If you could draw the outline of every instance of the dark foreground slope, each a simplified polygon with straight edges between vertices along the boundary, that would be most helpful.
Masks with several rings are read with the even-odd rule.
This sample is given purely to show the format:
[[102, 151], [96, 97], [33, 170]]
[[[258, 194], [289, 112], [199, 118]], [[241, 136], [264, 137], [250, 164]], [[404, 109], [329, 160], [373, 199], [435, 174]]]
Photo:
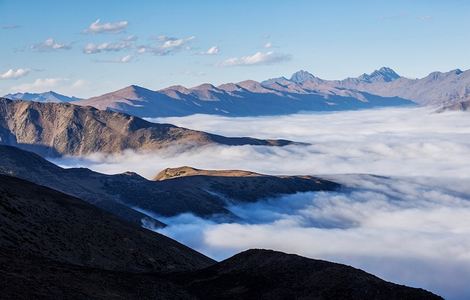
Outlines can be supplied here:
[[84, 155], [96, 152], [107, 153], [119, 153], [127, 149], [139, 151], [154, 150], [171, 146], [188, 147], [202, 146], [211, 144], [234, 145], [257, 145], [278, 146], [289, 145], [291, 141], [279, 140], [262, 140], [245, 137], [235, 137], [231, 138], [183, 128], [168, 124], [162, 124], [152, 123], [136, 117], [109, 111], [101, 111], [94, 108], [75, 105], [67, 103], [43, 103], [0, 98], [0, 144], [12, 145], [28, 149], [42, 155], [52, 156], [65, 155]]
[[211, 264], [212, 260], [193, 250], [166, 237], [123, 221], [79, 199], [61, 193], [54, 190], [12, 177], [0, 175], [0, 248], [5, 250], [16, 251], [26, 255], [38, 256], [62, 263], [67, 263], [80, 266], [120, 271], [151, 272], [165, 272], [197, 269]]
[[164, 236], [142, 229], [121, 221], [78, 199], [13, 177], [0, 176], [0, 285], [1, 299], [254, 299], [441, 299], [425, 291], [388, 283], [362, 271], [346, 266], [271, 251], [253, 250], [242, 253], [218, 264], [206, 257]]
[[[180, 172], [184, 170], [197, 170], [189, 167], [183, 168], [167, 169], [159, 174], [168, 174], [165, 178], [159, 176], [158, 181], [148, 180], [134, 173], [128, 173], [113, 175], [106, 175], [82, 168], [63, 169], [53, 164], [36, 154], [13, 147], [0, 145], [0, 174], [12, 175], [38, 184], [46, 186], [83, 199], [120, 217], [137, 224], [141, 224], [142, 218], [159, 225], [158, 221], [133, 209], [138, 208], [151, 212], [157, 215], [172, 216], [183, 213], [191, 213], [201, 216], [208, 216], [216, 214], [231, 215], [226, 208], [228, 198], [232, 201], [256, 201], [264, 198], [299, 192], [323, 190], [334, 190], [340, 186], [336, 183], [311, 176], [268, 176], [245, 171], [222, 171], [211, 172], [212, 176], [198, 176], [168, 177], [169, 173]], [[205, 173], [199, 169], [197, 174], [191, 173], [188, 175], [199, 175]]]

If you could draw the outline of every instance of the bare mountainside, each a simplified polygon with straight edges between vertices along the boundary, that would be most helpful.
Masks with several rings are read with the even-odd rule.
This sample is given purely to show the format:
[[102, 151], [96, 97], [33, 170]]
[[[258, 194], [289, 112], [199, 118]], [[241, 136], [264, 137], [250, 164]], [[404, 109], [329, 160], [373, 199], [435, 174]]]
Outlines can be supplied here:
[[236, 145], [263, 145], [276, 146], [289, 145], [291, 141], [281, 140], [263, 140], [245, 137], [239, 138], [230, 138], [166, 124], [151, 123], [137, 117], [110, 111], [101, 111], [91, 107], [86, 107], [64, 103], [42, 103], [26, 101], [17, 101], [0, 98], [0, 143], [25, 148], [41, 154], [50, 156], [65, 155], [83, 155], [96, 152], [109, 153], [118, 153], [124, 150], [129, 149], [142, 151], [159, 149], [174, 145], [187, 147], [200, 146], [211, 144]]
[[78, 199], [35, 184], [12, 177], [0, 175], [0, 279], [2, 283], [2, 299], [254, 299], [443, 299], [427, 291], [386, 282], [372, 275], [349, 266], [266, 250], [250, 250], [218, 263], [162, 235], [127, 224]]
[[[53, 164], [36, 154], [13, 147], [7, 146], [0, 146], [0, 173], [17, 177], [78, 197], [133, 223], [140, 225], [143, 219], [147, 223], [156, 226], [164, 226], [159, 221], [134, 209], [141, 209], [162, 216], [172, 216], [183, 213], [192, 213], [199, 216], [224, 215], [228, 217], [235, 217], [226, 208], [228, 198], [232, 201], [256, 201], [264, 198], [309, 191], [334, 190], [340, 188], [340, 184], [312, 176], [271, 176], [258, 174], [246, 171], [205, 171], [199, 170], [187, 176], [170, 179], [161, 175], [157, 176], [159, 181], [148, 180], [134, 173], [128, 173], [113, 175], [106, 175], [82, 168], [63, 169]], [[158, 174], [173, 174], [179, 170], [197, 170], [189, 167], [184, 168], [168, 169]], [[203, 173], [211, 176], [197, 176]]]

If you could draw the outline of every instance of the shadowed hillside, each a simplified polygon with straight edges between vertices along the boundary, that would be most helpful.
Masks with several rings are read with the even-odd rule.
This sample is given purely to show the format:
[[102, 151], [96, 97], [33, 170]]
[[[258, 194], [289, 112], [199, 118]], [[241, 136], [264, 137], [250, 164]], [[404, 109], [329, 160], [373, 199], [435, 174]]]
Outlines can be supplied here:
[[0, 175], [0, 255], [2, 291], [2, 299], [237, 299], [345, 299], [442, 299], [423, 290], [392, 284], [359, 270], [347, 266], [264, 250], [250, 250], [218, 263], [166, 237], [124, 222], [76, 198], [12, 177]]

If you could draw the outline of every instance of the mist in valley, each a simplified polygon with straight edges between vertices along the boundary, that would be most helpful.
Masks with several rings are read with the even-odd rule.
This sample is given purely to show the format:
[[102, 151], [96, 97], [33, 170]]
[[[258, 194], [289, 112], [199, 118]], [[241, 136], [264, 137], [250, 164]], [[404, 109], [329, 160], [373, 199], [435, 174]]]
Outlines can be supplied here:
[[158, 119], [152, 120], [229, 136], [252, 136], [260, 138], [282, 138], [310, 144], [281, 147], [247, 146], [212, 146], [184, 151], [177, 147], [150, 153], [139, 153], [128, 151], [119, 155], [94, 154], [86, 157], [66, 157], [52, 160], [64, 167], [86, 167], [104, 173], [136, 172], [149, 179], [165, 168], [186, 165], [206, 169], [242, 169], [268, 174], [319, 175], [343, 184], [344, 188], [340, 191], [302, 193], [249, 204], [228, 204], [230, 211], [240, 218], [235, 222], [218, 218], [204, 219], [188, 214], [168, 218], [156, 217], [170, 226], [162, 229], [152, 228], [216, 259], [223, 259], [239, 251], [250, 248], [269, 248], [348, 264], [365, 270], [390, 281], [425, 288], [451, 299], [462, 299], [470, 297], [470, 293], [466, 287], [470, 279], [470, 176], [470, 118], [464, 113], [457, 112], [438, 114], [428, 108], [392, 108], [348, 112], [301, 114], [271, 117], [229, 118], [217, 116], [196, 115], [191, 117]]

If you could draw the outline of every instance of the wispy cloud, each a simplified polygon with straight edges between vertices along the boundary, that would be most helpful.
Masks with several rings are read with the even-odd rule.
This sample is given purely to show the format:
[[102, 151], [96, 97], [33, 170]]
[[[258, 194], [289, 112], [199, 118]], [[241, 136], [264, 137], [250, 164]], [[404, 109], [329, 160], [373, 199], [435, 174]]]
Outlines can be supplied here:
[[31, 46], [31, 49], [37, 51], [48, 51], [63, 50], [67, 50], [71, 49], [71, 44], [67, 44], [58, 42], [54, 39], [52, 38], [48, 38], [43, 42], [35, 44]]
[[129, 35], [126, 37], [122, 38], [122, 41], [131, 42], [137, 41], [138, 37], [135, 35]]
[[65, 81], [65, 79], [61, 78], [39, 78], [34, 81], [30, 83], [26, 83], [18, 85], [11, 87], [12, 92], [13, 91], [23, 92], [34, 91], [41, 91], [54, 88], [58, 86], [61, 82]]
[[422, 21], [429, 21], [433, 20], [433, 16], [429, 15], [422, 15], [424, 16], [419, 16], [418, 19]]
[[0, 27], [4, 30], [8, 30], [17, 29], [21, 27], [20, 25], [12, 24], [8, 25], [4, 25]]
[[156, 38], [158, 44], [154, 46], [152, 45], [144, 45], [138, 47], [138, 53], [141, 54], [146, 53], [150, 53], [156, 55], [168, 55], [183, 50], [191, 50], [189, 43], [196, 38], [192, 36], [185, 38], [179, 38], [164, 36], [160, 36]]
[[95, 60], [96, 62], [103, 63], [127, 63], [131, 62], [134, 58], [134, 56], [132, 55], [125, 55], [125, 56], [115, 59], [99, 60]]
[[55, 89], [59, 89], [64, 92], [76, 92], [83, 88], [87, 83], [85, 80], [81, 79], [75, 80], [71, 80], [67, 78], [39, 78], [31, 82], [18, 85], [12, 87], [9, 89], [13, 92], [44, 92]]
[[87, 29], [84, 31], [87, 33], [117, 33], [121, 32], [126, 29], [128, 25], [128, 21], [109, 22], [105, 23], [101, 23], [100, 19], [97, 19], [95, 22], [91, 23]]
[[20, 69], [10, 69], [5, 72], [0, 74], [0, 79], [17, 79], [26, 76], [30, 73], [30, 70], [28, 69], [18, 68]]
[[265, 43], [263, 47], [268, 49], [273, 47], [272, 43], [270, 42], [266, 42], [268, 43]]
[[278, 63], [290, 60], [292, 56], [285, 54], [276, 53], [272, 51], [266, 52], [256, 52], [255, 54], [247, 56], [230, 58], [220, 63], [219, 65], [228, 67], [233, 66], [246, 66], [265, 65]]

